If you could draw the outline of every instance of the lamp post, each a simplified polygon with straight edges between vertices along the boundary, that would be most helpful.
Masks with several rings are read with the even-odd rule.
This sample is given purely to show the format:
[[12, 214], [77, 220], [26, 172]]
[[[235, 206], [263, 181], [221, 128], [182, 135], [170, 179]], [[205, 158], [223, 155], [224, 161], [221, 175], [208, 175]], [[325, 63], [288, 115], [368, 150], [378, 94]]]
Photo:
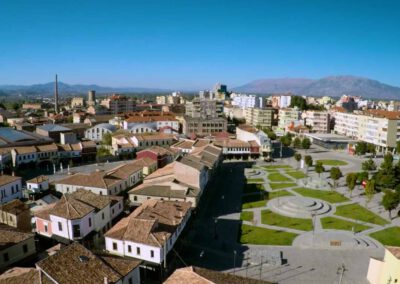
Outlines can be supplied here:
[[237, 254], [236, 250], [233, 251], [234, 255], [234, 276], [236, 272], [236, 254]]

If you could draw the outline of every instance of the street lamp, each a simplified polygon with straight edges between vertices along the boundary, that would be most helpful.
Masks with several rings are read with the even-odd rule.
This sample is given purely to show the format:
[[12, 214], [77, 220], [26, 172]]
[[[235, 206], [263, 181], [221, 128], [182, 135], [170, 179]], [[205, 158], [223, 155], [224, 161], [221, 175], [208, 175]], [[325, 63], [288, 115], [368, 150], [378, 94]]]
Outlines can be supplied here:
[[236, 250], [233, 251], [234, 255], [234, 274], [235, 276], [236, 268], [236, 254], [237, 254]]

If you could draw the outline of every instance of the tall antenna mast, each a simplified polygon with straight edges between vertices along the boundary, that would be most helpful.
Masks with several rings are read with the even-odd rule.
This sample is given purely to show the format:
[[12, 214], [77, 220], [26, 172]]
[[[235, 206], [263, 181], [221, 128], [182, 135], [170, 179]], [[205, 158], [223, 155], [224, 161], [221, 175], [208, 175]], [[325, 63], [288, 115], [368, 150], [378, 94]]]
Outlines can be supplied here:
[[56, 73], [55, 78], [55, 87], [54, 91], [55, 101], [55, 113], [58, 113], [58, 78]]

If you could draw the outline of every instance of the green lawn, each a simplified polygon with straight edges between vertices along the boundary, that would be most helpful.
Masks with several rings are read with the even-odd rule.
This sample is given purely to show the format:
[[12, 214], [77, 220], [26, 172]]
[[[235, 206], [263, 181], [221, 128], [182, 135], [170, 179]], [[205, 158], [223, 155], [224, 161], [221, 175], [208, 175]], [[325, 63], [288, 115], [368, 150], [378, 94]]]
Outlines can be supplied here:
[[344, 166], [348, 164], [346, 161], [331, 159], [320, 159], [322, 160], [318, 160], [315, 162], [321, 161], [323, 165], [328, 166]]
[[243, 191], [243, 193], [253, 193], [263, 191], [265, 190], [264, 186], [261, 184], [245, 184]]
[[353, 222], [348, 221], [340, 219], [333, 217], [325, 217], [320, 219], [323, 229], [332, 229], [345, 230], [352, 231], [354, 226], [355, 233], [356, 232], [360, 232], [367, 229], [371, 228], [371, 227]]
[[286, 174], [296, 179], [306, 178], [307, 176], [306, 174], [301, 171], [290, 171], [286, 170], [286, 172], [285, 170]]
[[271, 169], [292, 169], [292, 167], [288, 165], [270, 165], [266, 166], [263, 166], [263, 168], [268, 170]]
[[247, 209], [261, 207], [266, 206], [267, 201], [277, 197], [292, 195], [292, 194], [287, 191], [283, 190], [275, 192], [267, 192], [265, 191], [260, 194], [255, 194], [244, 196], [242, 198], [242, 209]]
[[290, 228], [299, 230], [308, 231], [312, 230], [313, 229], [312, 220], [310, 219], [294, 218], [281, 215], [275, 213], [269, 210], [263, 210], [261, 213], [262, 223], [264, 224]]
[[293, 181], [289, 178], [285, 176], [280, 173], [271, 173], [268, 175], [268, 179], [272, 182], [290, 182]]
[[243, 211], [242, 213], [241, 211], [240, 219], [244, 221], [253, 221], [254, 217], [254, 213], [251, 211]]
[[281, 189], [291, 187], [297, 186], [297, 184], [295, 183], [269, 183], [269, 187], [270, 186], [272, 190]]
[[348, 201], [349, 199], [345, 197], [339, 193], [332, 191], [319, 190], [307, 188], [298, 188], [293, 190], [304, 196], [314, 198], [320, 199], [331, 203], [336, 203]]
[[371, 237], [377, 240], [383, 244], [383, 245], [390, 246], [400, 246], [400, 227], [391, 227], [370, 234]]
[[339, 206], [336, 209], [336, 215], [353, 219], [371, 223], [379, 225], [384, 225], [389, 223], [388, 221], [384, 219], [372, 212], [367, 209], [356, 203], [351, 204]]
[[297, 234], [285, 232], [283, 231], [273, 230], [246, 225], [242, 224], [239, 234], [239, 239], [240, 243], [245, 244], [268, 245], [280, 245], [285, 246], [291, 245], [293, 241], [297, 236]]
[[259, 183], [264, 183], [264, 180], [261, 178], [248, 178], [250, 179], [246, 179], [246, 183], [250, 184]]

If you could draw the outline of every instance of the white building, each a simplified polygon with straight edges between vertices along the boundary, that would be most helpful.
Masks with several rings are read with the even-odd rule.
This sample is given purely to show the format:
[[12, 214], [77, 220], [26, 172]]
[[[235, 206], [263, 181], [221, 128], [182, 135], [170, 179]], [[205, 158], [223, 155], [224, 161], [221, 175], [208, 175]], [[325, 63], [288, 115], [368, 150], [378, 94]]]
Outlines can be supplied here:
[[38, 192], [45, 191], [49, 189], [49, 180], [47, 176], [41, 175], [26, 181], [27, 187], [27, 189], [34, 192]]
[[113, 125], [108, 123], [100, 123], [102, 124], [98, 124], [93, 127], [86, 130], [85, 133], [85, 138], [91, 140], [98, 142], [99, 142], [103, 139], [103, 135], [107, 133], [110, 134], [114, 133], [117, 129], [116, 126]]
[[123, 197], [111, 196], [100, 196], [88, 191], [81, 189], [71, 194], [66, 194], [57, 202], [34, 212], [35, 216], [36, 232], [39, 234], [50, 237], [60, 237], [67, 240], [80, 240], [84, 238], [93, 231], [104, 233], [107, 229], [111, 227], [111, 221], [123, 211]]
[[330, 133], [330, 115], [328, 112], [324, 111], [306, 111], [304, 115], [305, 121], [305, 125], [311, 127], [311, 132], [318, 133]]
[[6, 175], [1, 175], [0, 178], [0, 204], [3, 204], [8, 202], [14, 199], [18, 199], [22, 198], [22, 186], [21, 177], [12, 176]]
[[254, 141], [261, 147], [259, 148], [261, 156], [269, 156], [272, 151], [271, 141], [266, 134], [262, 131], [250, 126], [246, 125], [241, 125], [236, 128], [236, 136], [238, 140], [240, 140], [248, 142]]
[[162, 263], [164, 258], [173, 247], [180, 234], [184, 228], [191, 214], [191, 206], [190, 202], [184, 202], [160, 201], [152, 199], [145, 202], [127, 217], [121, 220], [105, 234], [106, 249], [109, 253], [121, 256], [128, 256], [143, 260], [152, 263], [158, 264]]

